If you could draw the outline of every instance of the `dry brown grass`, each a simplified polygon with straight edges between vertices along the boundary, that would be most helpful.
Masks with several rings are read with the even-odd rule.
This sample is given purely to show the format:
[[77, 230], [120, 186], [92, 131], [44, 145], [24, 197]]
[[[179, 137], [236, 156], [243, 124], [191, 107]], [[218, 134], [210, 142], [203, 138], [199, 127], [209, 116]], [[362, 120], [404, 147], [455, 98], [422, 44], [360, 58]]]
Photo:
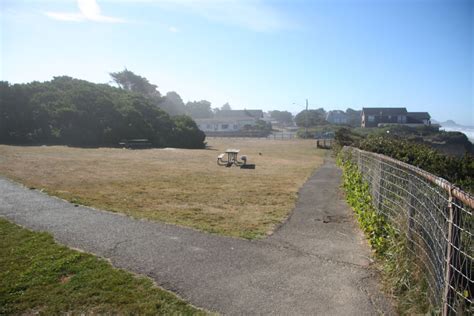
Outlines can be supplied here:
[[[316, 149], [313, 141], [306, 140], [278, 141], [254, 139], [217, 139], [207, 139], [211, 149], [203, 150], [168, 149], [130, 150], [105, 148], [93, 149], [71, 148], [62, 146], [36, 147], [0, 146], [0, 173], [30, 187], [38, 188], [75, 203], [127, 214], [139, 218], [144, 218], [192, 227], [202, 230], [234, 236], [253, 238], [270, 232], [285, 219], [294, 206], [298, 190], [316, 167], [322, 163], [323, 152]], [[255, 170], [219, 167], [216, 163], [216, 156], [227, 148], [241, 148], [241, 153], [249, 156], [249, 162], [257, 165]]]

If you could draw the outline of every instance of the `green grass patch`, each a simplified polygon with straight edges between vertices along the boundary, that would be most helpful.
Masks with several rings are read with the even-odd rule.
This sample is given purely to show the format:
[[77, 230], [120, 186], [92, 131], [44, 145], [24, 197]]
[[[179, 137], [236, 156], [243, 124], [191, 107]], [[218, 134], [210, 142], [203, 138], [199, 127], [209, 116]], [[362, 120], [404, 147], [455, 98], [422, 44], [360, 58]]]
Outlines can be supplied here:
[[416, 263], [416, 258], [410, 253], [405, 235], [401, 233], [381, 214], [377, 212], [374, 206], [368, 183], [364, 180], [356, 165], [338, 158], [338, 163], [343, 169], [343, 186], [346, 193], [346, 199], [348, 203], [354, 210], [360, 226], [374, 251], [377, 266], [381, 272], [385, 289], [396, 301], [398, 310], [401, 315], [425, 314], [431, 312], [436, 312], [428, 301], [428, 289], [426, 279], [422, 271]]
[[136, 314], [145, 315], [170, 314], [179, 315], [204, 314], [206, 313], [193, 307], [172, 294], [153, 285], [151, 280], [144, 277], [138, 277], [128, 272], [114, 268], [106, 261], [92, 255], [69, 249], [56, 243], [50, 234], [29, 231], [0, 218], [0, 315], [13, 314], [40, 314], [47, 315], [64, 313], [81, 314]]

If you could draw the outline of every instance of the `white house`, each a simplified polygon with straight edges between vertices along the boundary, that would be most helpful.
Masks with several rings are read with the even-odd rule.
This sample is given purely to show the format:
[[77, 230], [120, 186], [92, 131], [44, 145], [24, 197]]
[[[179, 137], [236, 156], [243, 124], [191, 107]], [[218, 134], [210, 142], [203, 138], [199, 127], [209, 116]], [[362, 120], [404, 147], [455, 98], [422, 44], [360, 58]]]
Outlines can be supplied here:
[[244, 129], [245, 126], [255, 126], [257, 123], [257, 121], [263, 118], [263, 112], [260, 110], [225, 110], [217, 112], [214, 118], [195, 119], [196, 124], [198, 125], [199, 129], [205, 132], [217, 133], [220, 132], [224, 133], [227, 132], [238, 132]]

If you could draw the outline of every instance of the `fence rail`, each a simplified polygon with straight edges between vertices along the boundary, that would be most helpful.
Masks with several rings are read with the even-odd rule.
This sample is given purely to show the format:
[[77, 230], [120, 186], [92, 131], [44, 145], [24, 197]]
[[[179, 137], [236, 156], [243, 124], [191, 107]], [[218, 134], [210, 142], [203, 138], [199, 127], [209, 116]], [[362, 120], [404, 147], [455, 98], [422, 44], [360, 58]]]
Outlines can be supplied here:
[[383, 155], [364, 151], [351, 147], [344, 147], [342, 152], [344, 159], [350, 160], [357, 165], [363, 177], [369, 184], [375, 208], [379, 213], [383, 214], [398, 231], [407, 237], [409, 250], [414, 254], [415, 262], [424, 271], [428, 284], [429, 299], [432, 305], [440, 308], [443, 315], [454, 315], [473, 314], [474, 276], [474, 245], [473, 241], [474, 221], [473, 213], [474, 205], [474, 198], [469, 194], [456, 187], [447, 181], [421, 169]]
[[330, 149], [332, 148], [335, 141], [334, 139], [329, 139], [326, 138], [322, 139], [316, 139], [316, 147], [319, 148], [326, 149]]

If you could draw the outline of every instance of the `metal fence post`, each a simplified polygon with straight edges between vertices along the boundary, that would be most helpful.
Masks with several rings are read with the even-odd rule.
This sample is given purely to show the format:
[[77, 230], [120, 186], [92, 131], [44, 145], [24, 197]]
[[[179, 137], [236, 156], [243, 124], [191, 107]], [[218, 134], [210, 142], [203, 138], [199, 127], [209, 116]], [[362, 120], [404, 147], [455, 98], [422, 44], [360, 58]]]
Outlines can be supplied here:
[[414, 192], [416, 188], [411, 177], [408, 178], [409, 186], [409, 195], [407, 198], [408, 203], [407, 222], [407, 246], [408, 246], [410, 250], [414, 251], [414, 246], [413, 237], [414, 239], [413, 231], [415, 228], [415, 223], [414, 219], [416, 210], [414, 205], [416, 200], [415, 196], [415, 192]]
[[377, 199], [377, 210], [379, 213], [383, 213], [383, 200], [382, 196], [383, 184], [383, 163], [381, 159], [377, 159], [378, 161], [378, 168], [377, 173], [376, 173], [378, 177], [377, 181], [374, 185], [374, 188], [376, 192], [373, 191], [373, 193], [376, 193]]
[[448, 206], [449, 218], [448, 223], [447, 250], [446, 254], [445, 285], [443, 297], [444, 304], [442, 316], [453, 315], [450, 311], [454, 312], [453, 308], [455, 299], [455, 290], [456, 285], [454, 281], [453, 274], [454, 272], [452, 268], [457, 262], [455, 253], [459, 247], [460, 238], [459, 237], [459, 214], [456, 213], [457, 209], [454, 207], [453, 202], [452, 187], [450, 187], [448, 191], [449, 193]]

